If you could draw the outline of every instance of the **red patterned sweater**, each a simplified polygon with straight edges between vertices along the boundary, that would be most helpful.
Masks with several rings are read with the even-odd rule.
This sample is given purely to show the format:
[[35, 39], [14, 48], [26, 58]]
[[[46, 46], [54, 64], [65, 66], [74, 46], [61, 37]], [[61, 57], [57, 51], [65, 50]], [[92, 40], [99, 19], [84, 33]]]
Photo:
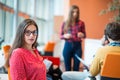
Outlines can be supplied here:
[[23, 48], [18, 48], [14, 50], [11, 56], [10, 61], [10, 73], [12, 80], [46, 80], [46, 68], [44, 62], [43, 64], [43, 59], [39, 54], [37, 50], [34, 50], [37, 56], [35, 57], [30, 51]]

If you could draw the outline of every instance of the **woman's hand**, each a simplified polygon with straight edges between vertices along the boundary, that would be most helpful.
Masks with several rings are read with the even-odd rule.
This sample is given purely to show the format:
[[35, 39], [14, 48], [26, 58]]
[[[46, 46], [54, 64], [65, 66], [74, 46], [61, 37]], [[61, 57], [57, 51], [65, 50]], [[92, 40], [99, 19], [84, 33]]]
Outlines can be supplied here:
[[64, 38], [69, 39], [73, 36], [72, 35], [68, 33], [67, 33], [63, 35]]
[[85, 35], [81, 32], [78, 32], [77, 35], [79, 38], [83, 38], [84, 36]]

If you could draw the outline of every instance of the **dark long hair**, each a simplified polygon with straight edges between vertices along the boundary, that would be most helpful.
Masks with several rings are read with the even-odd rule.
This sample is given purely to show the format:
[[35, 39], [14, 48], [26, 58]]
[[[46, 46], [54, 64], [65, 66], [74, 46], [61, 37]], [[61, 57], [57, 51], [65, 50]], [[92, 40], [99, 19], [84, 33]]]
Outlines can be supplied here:
[[70, 9], [67, 21], [65, 23], [64, 32], [65, 32], [70, 28], [71, 24], [73, 21], [73, 10], [76, 9], [78, 10], [77, 15], [77, 17], [75, 21], [76, 22], [80, 21], [79, 20], [79, 16], [80, 10], [79, 12], [79, 7], [75, 5], [72, 5]]
[[[9, 59], [14, 49], [23, 47], [24, 43], [24, 32], [26, 28], [30, 25], [32, 25], [36, 26], [37, 33], [38, 31], [38, 27], [34, 20], [30, 19], [26, 19], [22, 22], [21, 22], [17, 29], [16, 35], [12, 46], [9, 53], [8, 57], [5, 64], [6, 67], [9, 67]], [[32, 46], [34, 48], [38, 47], [37, 46], [37, 42], [38, 34], [36, 38], [36, 39]]]

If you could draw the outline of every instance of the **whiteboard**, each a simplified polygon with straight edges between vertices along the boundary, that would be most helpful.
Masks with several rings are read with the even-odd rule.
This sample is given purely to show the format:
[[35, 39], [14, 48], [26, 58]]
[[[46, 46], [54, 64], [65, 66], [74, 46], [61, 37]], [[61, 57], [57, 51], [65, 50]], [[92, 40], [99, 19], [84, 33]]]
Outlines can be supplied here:
[[84, 59], [86, 64], [90, 65], [93, 59], [95, 54], [98, 49], [98, 48], [102, 47], [101, 42], [101, 40], [99, 39], [85, 39], [85, 43], [84, 54]]

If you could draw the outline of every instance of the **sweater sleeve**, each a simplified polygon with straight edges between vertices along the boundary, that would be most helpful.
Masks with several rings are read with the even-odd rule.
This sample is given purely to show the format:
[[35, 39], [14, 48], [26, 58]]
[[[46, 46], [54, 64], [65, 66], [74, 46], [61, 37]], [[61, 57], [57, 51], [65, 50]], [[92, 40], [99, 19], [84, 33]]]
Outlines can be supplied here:
[[100, 73], [101, 67], [101, 61], [99, 56], [100, 56], [99, 52], [98, 50], [94, 58], [90, 67], [90, 73], [92, 76], [96, 76]]
[[63, 29], [64, 29], [65, 22], [64, 22], [61, 27], [60, 32], [60, 38], [63, 39], [64, 39], [63, 35], [64, 35]]
[[81, 26], [81, 30], [80, 33], [81, 31], [84, 35], [84, 38], [86, 38], [86, 34], [85, 27], [85, 23], [84, 22], [80, 20], [79, 23]]
[[10, 59], [10, 73], [12, 80], [27, 80], [26, 75], [26, 74], [25, 70], [22, 56], [19, 51], [15, 50], [17, 51], [13, 51], [13, 52]]
[[82, 31], [84, 34], [84, 38], [86, 38], [86, 36], [85, 25], [83, 21], [82, 27]]

